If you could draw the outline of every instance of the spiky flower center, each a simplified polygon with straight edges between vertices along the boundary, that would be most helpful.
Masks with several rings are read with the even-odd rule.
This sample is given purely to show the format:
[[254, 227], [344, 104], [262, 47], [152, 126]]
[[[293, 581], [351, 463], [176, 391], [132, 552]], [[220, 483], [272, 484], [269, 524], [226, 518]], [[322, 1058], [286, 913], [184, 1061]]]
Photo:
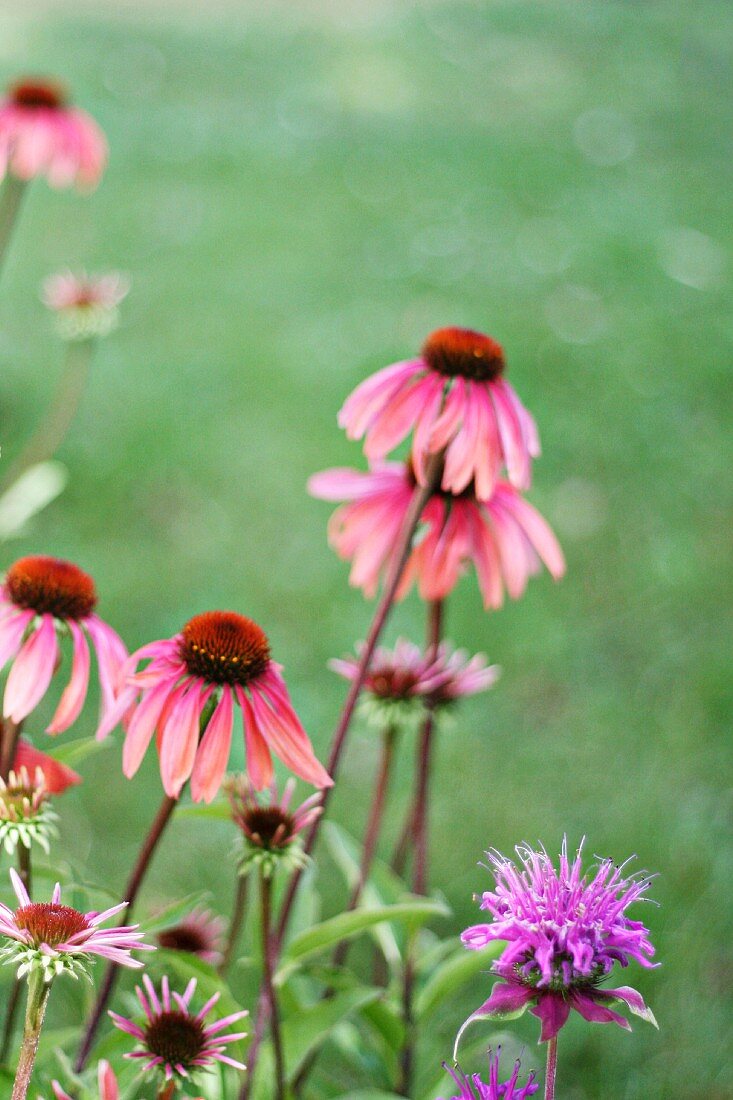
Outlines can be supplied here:
[[457, 327], [447, 327], [436, 330], [429, 335], [422, 348], [422, 357], [431, 369], [448, 377], [460, 376], [473, 381], [491, 381], [500, 376], [505, 368], [504, 352], [502, 346], [492, 338], [476, 331]]
[[180, 649], [180, 655], [190, 673], [212, 683], [245, 685], [262, 674], [267, 668], [270, 657], [269, 642], [263, 630], [252, 620], [233, 612], [213, 611], [194, 616], [183, 628]]
[[174, 1068], [180, 1066], [187, 1068], [193, 1065], [205, 1049], [206, 1041], [203, 1024], [194, 1017], [179, 1011], [163, 1011], [154, 1018], [145, 1030], [145, 1042], [149, 1051]]
[[375, 669], [369, 676], [367, 682], [367, 687], [371, 694], [383, 699], [394, 700], [404, 700], [412, 698], [415, 689], [419, 681], [418, 675], [412, 670], [406, 668], [384, 667]]
[[40, 614], [48, 613], [60, 619], [78, 620], [87, 617], [92, 613], [97, 601], [95, 586], [92, 578], [72, 563], [51, 557], [31, 556], [17, 560], [6, 573], [5, 586], [10, 599], [19, 607], [32, 610]]
[[278, 848], [285, 847], [292, 840], [296, 833], [294, 819], [277, 806], [252, 806], [247, 809], [241, 818], [241, 824], [250, 841], [259, 847], [268, 848]]
[[161, 932], [157, 936], [159, 945], [166, 949], [192, 953], [194, 954], [211, 949], [211, 945], [197, 928], [191, 925], [179, 925]]
[[50, 903], [32, 903], [15, 910], [15, 919], [18, 927], [30, 934], [36, 947], [44, 944], [54, 947], [66, 942], [78, 933], [89, 930], [88, 918], [82, 913], [65, 905]]
[[16, 106], [32, 109], [46, 109], [55, 110], [64, 106], [66, 99], [64, 92], [61, 86], [56, 82], [30, 79], [13, 84], [9, 90], [9, 97]]

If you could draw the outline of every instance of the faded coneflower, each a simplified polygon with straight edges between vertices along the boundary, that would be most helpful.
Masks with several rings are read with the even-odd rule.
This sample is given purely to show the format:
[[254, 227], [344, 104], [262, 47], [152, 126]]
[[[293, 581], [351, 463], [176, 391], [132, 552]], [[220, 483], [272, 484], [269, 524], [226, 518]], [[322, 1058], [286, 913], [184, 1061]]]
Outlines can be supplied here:
[[96, 652], [102, 699], [101, 721], [114, 702], [118, 675], [128, 652], [116, 632], [94, 613], [97, 597], [93, 579], [72, 563], [51, 557], [33, 556], [19, 559], [8, 570], [0, 590], [0, 668], [12, 659], [4, 694], [3, 715], [17, 725], [29, 715], [44, 697], [60, 661], [59, 636], [69, 636], [74, 647], [71, 676], [46, 732], [57, 734], [67, 730], [79, 716], [87, 694], [90, 666], [90, 654], [85, 634], [90, 638]]
[[[445, 643], [440, 644], [436, 652], [427, 652], [408, 640], [400, 638], [392, 650], [382, 646], [376, 649], [364, 681], [361, 706], [368, 719], [383, 729], [389, 725], [401, 724], [423, 713], [423, 704], [427, 701], [434, 708], [443, 707], [460, 697], [488, 690], [495, 682], [499, 674], [498, 666], [487, 666], [485, 656], [478, 654], [470, 658], [464, 650], [453, 650]], [[358, 645], [357, 656], [330, 660], [329, 667], [351, 681], [358, 675], [360, 653], [364, 646]]]
[[[565, 571], [564, 557], [552, 530], [537, 510], [507, 481], [498, 481], [489, 500], [479, 500], [470, 484], [459, 496], [442, 491], [433, 494], [421, 515], [421, 527], [397, 593], [402, 597], [414, 581], [422, 598], [429, 601], [441, 600], [450, 593], [470, 563], [474, 564], [485, 608], [500, 608], [506, 591], [512, 599], [521, 597], [531, 576], [539, 571], [543, 562], [553, 578], [559, 579]], [[415, 482], [412, 464], [378, 463], [368, 473], [349, 469], [331, 469], [315, 475], [308, 482], [309, 491], [319, 499], [347, 501], [330, 517], [329, 541], [339, 556], [352, 562], [350, 583], [372, 598], [382, 577], [393, 567], [395, 542], [412, 499]]]
[[466, 1023], [482, 1018], [505, 1019], [520, 1015], [529, 1005], [542, 1024], [540, 1041], [554, 1040], [573, 1009], [591, 1022], [613, 1022], [628, 1030], [629, 1022], [615, 1010], [620, 1006], [655, 1024], [654, 1016], [638, 992], [627, 986], [609, 990], [602, 985], [617, 964], [624, 968], [633, 960], [648, 968], [654, 953], [645, 924], [626, 915], [628, 907], [646, 896], [651, 879], [642, 873], [626, 875], [625, 868], [606, 858], [582, 873], [582, 843], [571, 863], [564, 840], [557, 870], [545, 851], [518, 846], [516, 863], [496, 852], [487, 853], [488, 865], [496, 880], [495, 890], [482, 893], [480, 907], [491, 915], [491, 923], [472, 926], [461, 935], [465, 947], [478, 950], [497, 940], [507, 944], [493, 968], [499, 979], [490, 997]]
[[63, 339], [74, 341], [85, 340], [108, 335], [119, 323], [119, 306], [129, 292], [130, 282], [128, 277], [117, 272], [94, 276], [81, 272], [78, 276], [69, 271], [50, 276], [43, 282], [42, 297], [45, 304], [55, 312], [58, 331]]
[[473, 483], [478, 499], [490, 499], [503, 466], [512, 485], [527, 490], [531, 479], [531, 459], [539, 454], [539, 442], [535, 422], [505, 378], [505, 360], [502, 346], [489, 336], [465, 328], [449, 327], [434, 331], [426, 340], [419, 357], [384, 368], [358, 386], [343, 405], [338, 420], [350, 439], [365, 438], [364, 450], [369, 460], [381, 460], [414, 429], [412, 454], [419, 481], [423, 483], [426, 454], [445, 452], [442, 486], [445, 491], [460, 493]]
[[9, 855], [14, 853], [19, 844], [29, 850], [36, 843], [48, 854], [50, 838], [59, 834], [55, 824], [59, 817], [53, 810], [48, 800], [48, 792], [45, 786], [44, 773], [38, 767], [32, 775], [24, 765], [17, 770], [11, 770], [7, 782], [0, 777], [0, 845]]
[[[101, 1060], [98, 1065], [97, 1072], [97, 1077], [99, 1093], [99, 1100], [119, 1100], [120, 1093], [116, 1078], [111, 1066], [106, 1060]], [[72, 1100], [68, 1093], [66, 1093], [58, 1081], [54, 1080], [52, 1084], [55, 1100]]]
[[522, 1100], [535, 1094], [539, 1089], [534, 1072], [530, 1073], [524, 1085], [519, 1083], [520, 1062], [516, 1061], [510, 1078], [503, 1083], [499, 1083], [499, 1050], [496, 1055], [489, 1053], [489, 1081], [484, 1083], [479, 1074], [465, 1075], [459, 1067], [443, 1063], [445, 1070], [450, 1074], [459, 1090], [450, 1100]]
[[162, 930], [157, 936], [159, 946], [166, 949], [194, 954], [210, 965], [216, 967], [222, 960], [223, 937], [226, 926], [226, 921], [209, 910], [197, 906], [177, 925]]
[[152, 946], [141, 942], [143, 934], [137, 931], [138, 925], [103, 929], [99, 926], [126, 907], [126, 903], [121, 903], [102, 912], [93, 911], [84, 913], [62, 904], [60, 886], [56, 884], [50, 903], [33, 903], [18, 874], [11, 868], [10, 877], [20, 906], [13, 910], [0, 902], [0, 935], [12, 941], [0, 951], [3, 963], [18, 966], [18, 977], [40, 971], [45, 982], [50, 982], [58, 973], [67, 972], [74, 977], [86, 972], [86, 965], [94, 955], [131, 968], [140, 968], [143, 964], [132, 957], [132, 950], [154, 950]]
[[189, 1007], [198, 983], [195, 978], [190, 980], [183, 994], [170, 991], [168, 977], [163, 977], [159, 994], [146, 974], [143, 978], [144, 989], [135, 988], [145, 1019], [139, 1024], [113, 1012], [109, 1013], [114, 1025], [140, 1042], [141, 1049], [125, 1054], [126, 1058], [144, 1062], [144, 1069], [159, 1071], [167, 1081], [189, 1077], [198, 1070], [212, 1066], [218, 1061], [243, 1071], [246, 1065], [226, 1055], [227, 1044], [243, 1039], [247, 1032], [223, 1033], [223, 1029], [248, 1015], [247, 1011], [239, 1011], [210, 1024], [205, 1024], [205, 1018], [221, 996], [217, 991], [195, 1015]]
[[240, 873], [246, 873], [256, 867], [269, 876], [280, 863], [290, 867], [302, 866], [306, 862], [299, 836], [322, 812], [319, 795], [312, 795], [296, 808], [291, 805], [296, 782], [292, 778], [286, 781], [281, 797], [274, 781], [267, 794], [258, 793], [247, 775], [232, 777], [227, 784], [233, 819], [243, 834], [245, 842], [245, 853], [240, 864]]
[[21, 180], [26, 181], [43, 175], [52, 187], [63, 188], [75, 185], [81, 189], [93, 189], [99, 182], [107, 160], [107, 144], [103, 133], [95, 121], [84, 111], [69, 105], [64, 89], [52, 80], [25, 79], [12, 85], [0, 106], [0, 180], [8, 173]]
[[[269, 642], [263, 630], [254, 621], [233, 612], [214, 611], [196, 615], [172, 638], [147, 644], [130, 657], [116, 710], [97, 734], [103, 737], [124, 714], [127, 733], [123, 753], [123, 771], [129, 778], [137, 772], [153, 734], [157, 730], [161, 775], [165, 792], [175, 799], [190, 776], [193, 800], [210, 802], [219, 790], [227, 768], [233, 727], [235, 701], [242, 709], [248, 772], [258, 790], [271, 783], [273, 773], [271, 750], [298, 776], [318, 787], [331, 786], [331, 779], [314, 754], [312, 746], [292, 706], [280, 665], [271, 659]], [[144, 671], [134, 672], [139, 661], [151, 659]]]

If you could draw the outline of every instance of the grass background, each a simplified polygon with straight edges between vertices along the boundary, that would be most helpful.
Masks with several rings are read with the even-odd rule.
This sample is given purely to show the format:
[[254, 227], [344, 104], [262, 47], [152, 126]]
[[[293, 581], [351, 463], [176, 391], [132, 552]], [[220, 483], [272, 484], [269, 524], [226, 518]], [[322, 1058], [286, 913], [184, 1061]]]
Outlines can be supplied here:
[[[32, 187], [5, 272], [0, 316], [0, 416], [3, 458], [14, 454], [52, 391], [62, 354], [37, 295], [40, 278], [59, 267], [122, 268], [134, 279], [121, 330], [101, 346], [79, 418], [60, 455], [72, 475], [68, 489], [3, 556], [45, 551], [76, 560], [96, 577], [103, 613], [132, 647], [171, 634], [195, 611], [216, 606], [237, 608], [266, 625], [304, 721], [323, 756], [344, 690], [324, 664], [363, 636], [371, 613], [324, 542], [328, 506], [307, 498], [304, 480], [319, 467], [362, 461], [334, 424], [340, 401], [365, 374], [416, 349], [429, 329], [452, 322], [491, 331], [507, 348], [512, 381], [540, 423], [544, 448], [531, 497], [554, 524], [568, 555], [568, 576], [558, 587], [541, 577], [520, 602], [487, 616], [469, 576], [449, 604], [448, 635], [503, 665], [500, 686], [462, 709], [460, 724], [439, 744], [434, 788], [432, 877], [456, 910], [442, 932], [454, 933], [475, 917], [471, 895], [488, 881], [477, 863], [484, 848], [540, 838], [555, 851], [563, 833], [619, 860], [632, 853], [659, 875], [649, 916], [662, 968], [628, 977], [649, 997], [660, 1022], [659, 1035], [639, 1022], [631, 1036], [573, 1020], [562, 1034], [561, 1081], [566, 1100], [729, 1097], [732, 1083], [724, 1044], [730, 991], [731, 779], [726, 707], [729, 687], [730, 323], [730, 204], [725, 171], [730, 155], [730, 5], [707, 0], [684, 9], [673, 3], [394, 2], [208, 5], [204, 11], [173, 2], [102, 9], [62, 0], [33, 9], [0, 8], [1, 73], [58, 73], [106, 129], [113, 154], [103, 185], [91, 199]], [[132, 786], [121, 778], [116, 746], [87, 764], [85, 786], [64, 801], [64, 852], [116, 890], [161, 793], [152, 758]], [[168, 837], [146, 894], [151, 905], [205, 885], [227, 909], [229, 832], [188, 822]], [[369, 803], [374, 743], [362, 728], [354, 732], [334, 802], [335, 815], [352, 828]], [[446, 1007], [420, 1056], [427, 1067], [448, 1056], [455, 1027], [486, 992], [481, 982]], [[422, 635], [423, 610], [414, 596], [398, 609], [387, 633]], [[409, 792], [411, 755], [404, 752], [388, 828], [394, 832]], [[536, 1025], [529, 1017], [512, 1028], [535, 1060]], [[341, 900], [326, 868], [331, 910]], [[90, 710], [75, 732], [92, 730]]]

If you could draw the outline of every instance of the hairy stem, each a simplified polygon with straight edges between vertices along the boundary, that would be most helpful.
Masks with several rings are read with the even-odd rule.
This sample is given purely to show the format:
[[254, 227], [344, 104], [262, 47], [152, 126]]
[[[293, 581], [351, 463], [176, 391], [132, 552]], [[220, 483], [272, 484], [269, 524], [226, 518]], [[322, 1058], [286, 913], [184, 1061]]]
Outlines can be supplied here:
[[555, 1088], [557, 1068], [557, 1035], [549, 1040], [547, 1048], [546, 1076], [545, 1083], [544, 1100], [554, 1100], [555, 1096]]
[[76, 414], [87, 382], [95, 341], [91, 339], [67, 342], [66, 358], [59, 383], [48, 410], [0, 484], [1, 492], [18, 480], [26, 470], [39, 463], [52, 458], [65, 438]]
[[26, 187], [26, 182], [8, 174], [5, 179], [0, 190], [0, 271], [2, 270], [10, 241], [13, 233], [21, 203]]
[[275, 965], [274, 944], [271, 926], [272, 902], [272, 878], [261, 868], [260, 875], [260, 888], [263, 962], [263, 982], [266, 1000], [266, 1010], [269, 1017], [275, 1067], [275, 1100], [285, 1100], [285, 1075], [278, 1003], [273, 978]]
[[36, 966], [28, 976], [28, 992], [24, 1032], [11, 1100], [25, 1100], [30, 1086], [41, 1030], [51, 986], [51, 982], [45, 982], [42, 969]]
[[[175, 808], [178, 804], [178, 800], [166, 795], [163, 799], [155, 818], [141, 848], [126, 888], [123, 900], [128, 902], [124, 915], [124, 924], [130, 923], [135, 902], [155, 851]], [[81, 1072], [87, 1061], [101, 1020], [114, 988], [119, 968], [115, 963], [109, 963], [105, 976], [86, 1027], [75, 1065], [76, 1073]]]
[[232, 912], [222, 961], [219, 967], [219, 974], [225, 975], [232, 963], [241, 935], [246, 910], [247, 888], [247, 876], [237, 874], [237, 881]]

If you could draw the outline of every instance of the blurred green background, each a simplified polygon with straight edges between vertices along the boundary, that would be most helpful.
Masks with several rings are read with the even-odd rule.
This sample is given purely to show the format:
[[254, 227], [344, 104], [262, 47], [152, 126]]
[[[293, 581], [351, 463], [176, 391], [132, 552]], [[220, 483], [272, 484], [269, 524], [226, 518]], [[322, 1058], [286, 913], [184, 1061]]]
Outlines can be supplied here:
[[[561, 1036], [562, 1094], [564, 1098], [723, 1098], [733, 1089], [725, 1042], [731, 980], [731, 774], [726, 718], [731, 630], [727, 562], [730, 495], [730, 212], [731, 6], [727, 3], [406, 2], [402, 0], [184, 5], [173, 0], [108, 7], [59, 2], [0, 8], [2, 74], [47, 73], [62, 77], [108, 133], [113, 155], [103, 185], [90, 199], [32, 186], [4, 275], [0, 311], [0, 410], [3, 459], [14, 455], [51, 394], [63, 356], [37, 292], [42, 276], [62, 267], [119, 268], [134, 278], [121, 329], [101, 346], [79, 417], [59, 456], [70, 471], [69, 489], [15, 542], [3, 546], [4, 564], [29, 551], [70, 557], [94, 574], [102, 612], [132, 647], [174, 633], [192, 613], [217, 606], [242, 610], [266, 626], [299, 710], [323, 757], [344, 691], [324, 664], [363, 636], [371, 613], [324, 539], [329, 507], [306, 496], [306, 476], [328, 465], [362, 463], [334, 422], [342, 398], [370, 371], [413, 352], [432, 327], [462, 323], [493, 333], [507, 348], [511, 380], [540, 423], [544, 449], [530, 497], [554, 524], [568, 556], [568, 576], [557, 587], [544, 575], [501, 613], [483, 614], [472, 576], [449, 602], [448, 635], [504, 667], [498, 688], [468, 705], [438, 747], [434, 789], [432, 879], [456, 910], [439, 931], [453, 935], [475, 917], [472, 894], [489, 883], [478, 862], [484, 849], [540, 839], [555, 852], [563, 834], [619, 861], [631, 853], [658, 876], [648, 916], [662, 967], [627, 977], [645, 993], [661, 1022], [659, 1034], [637, 1022], [632, 1035], [572, 1020]], [[88, 762], [85, 785], [63, 802], [63, 853], [116, 891], [161, 794], [153, 757], [132, 785], [120, 776], [119, 732], [114, 747]], [[230, 830], [187, 821], [171, 829], [147, 887], [149, 907], [206, 885], [226, 911], [231, 891]], [[368, 806], [375, 742], [357, 726], [334, 800], [334, 814], [354, 831]], [[448, 1005], [420, 1054], [425, 1067], [449, 1056], [455, 1028], [489, 988], [482, 980]], [[414, 595], [398, 609], [387, 634], [422, 637], [424, 612]], [[405, 744], [388, 825], [393, 836], [409, 794], [413, 752]], [[538, 1057], [534, 1019], [513, 1025], [529, 1067]], [[342, 904], [336, 875], [323, 864], [330, 912]], [[92, 732], [92, 707], [70, 736]]]

